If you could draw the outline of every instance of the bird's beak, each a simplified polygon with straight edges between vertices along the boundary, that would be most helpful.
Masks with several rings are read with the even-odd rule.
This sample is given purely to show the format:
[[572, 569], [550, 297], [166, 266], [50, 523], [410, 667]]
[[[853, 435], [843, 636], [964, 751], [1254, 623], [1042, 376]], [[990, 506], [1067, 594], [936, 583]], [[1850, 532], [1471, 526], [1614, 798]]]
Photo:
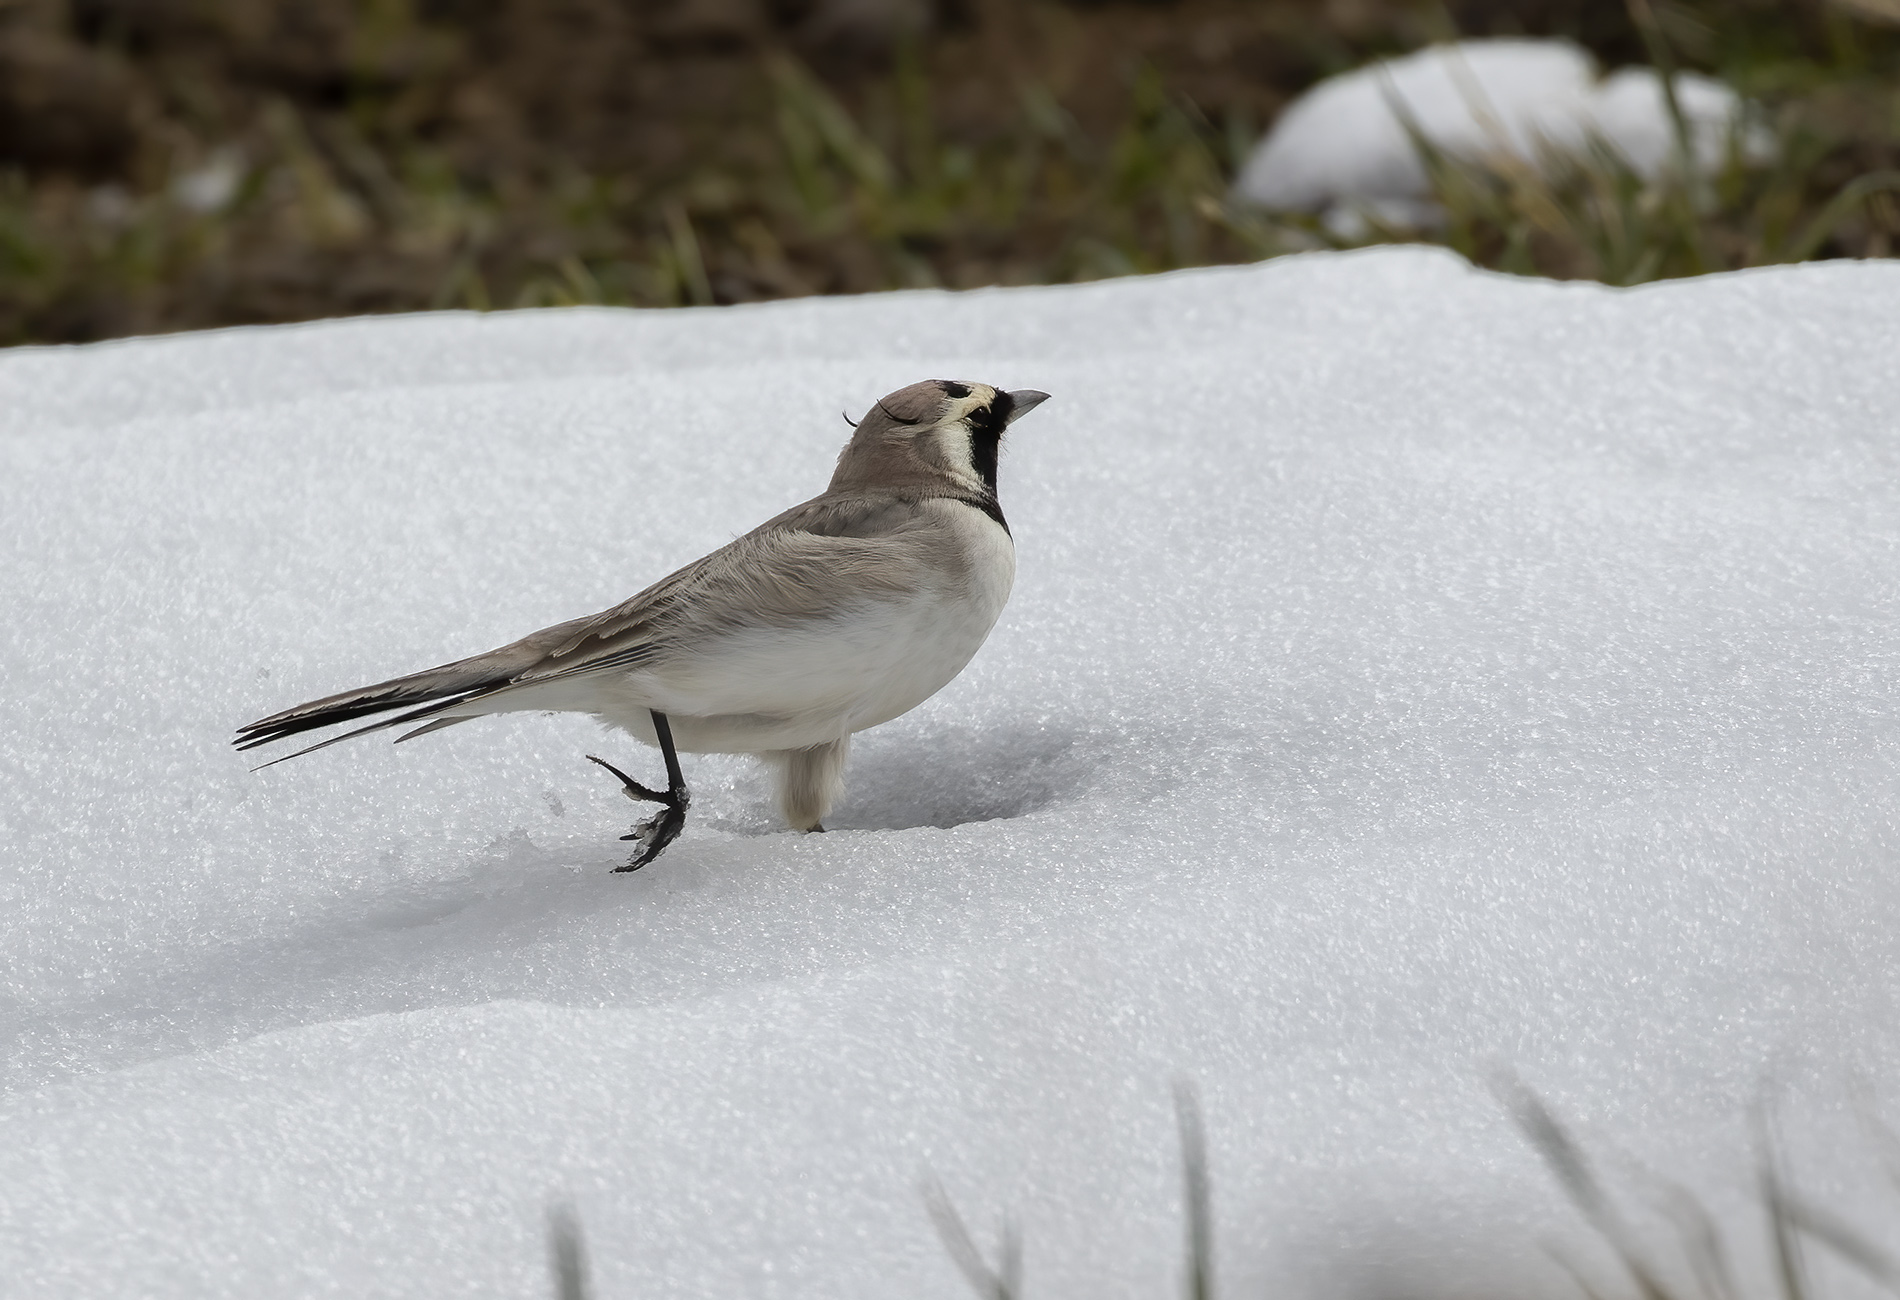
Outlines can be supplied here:
[[1044, 392], [1026, 389], [1010, 391], [1008, 395], [1012, 400], [1009, 422], [1013, 424], [1016, 420], [1048, 399], [1050, 395]]

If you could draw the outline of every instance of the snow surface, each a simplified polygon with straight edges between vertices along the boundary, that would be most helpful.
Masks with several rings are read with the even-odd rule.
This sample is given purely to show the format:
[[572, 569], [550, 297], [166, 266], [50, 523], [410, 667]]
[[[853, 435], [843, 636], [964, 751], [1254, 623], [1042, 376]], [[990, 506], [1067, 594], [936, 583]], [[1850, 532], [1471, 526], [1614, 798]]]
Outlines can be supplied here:
[[[1234, 189], [1239, 198], [1273, 209], [1319, 212], [1336, 207], [1367, 206], [1400, 223], [1426, 224], [1431, 183], [1395, 101], [1403, 106], [1419, 132], [1450, 156], [1472, 161], [1503, 156], [1537, 166], [1554, 156], [1584, 152], [1597, 140], [1619, 152], [1637, 173], [1654, 178], [1672, 166], [1676, 142], [1660, 77], [1650, 68], [1624, 68], [1598, 83], [1594, 61], [1582, 48], [1562, 40], [1492, 39], [1443, 44], [1327, 79], [1290, 104], [1244, 165]], [[1712, 171], [1726, 158], [1732, 133], [1742, 130], [1744, 147], [1759, 154], [1767, 140], [1742, 129], [1742, 103], [1726, 84], [1687, 72], [1677, 75], [1675, 89], [1698, 167]]]
[[[874, 297], [687, 312], [583, 310], [362, 320], [0, 354], [0, 608], [6, 1098], [0, 1101], [0, 1290], [9, 1295], [522, 1297], [549, 1294], [542, 1216], [551, 1196], [574, 1198], [602, 1296], [963, 1296], [916, 1188], [933, 1171], [985, 1238], [1005, 1210], [1021, 1221], [1033, 1296], [1136, 1298], [1176, 1293], [1181, 1219], [1170, 1084], [1194, 1080], [1207, 1116], [1224, 1295], [1572, 1294], [1544, 1239], [1616, 1282], [1486, 1084], [1505, 1065], [1542, 1091], [1641, 1206], [1642, 1169], [1687, 1182], [1747, 1238], [1747, 1105], [1772, 1080], [1806, 1191], [1863, 1225], [1894, 1222], [1856, 1107], [1898, 1114], [1900, 666], [1900, 266], [1829, 264], [1622, 291], [1491, 277], [1439, 251], [1392, 249], [1078, 287]], [[638, 876], [610, 875], [631, 810], [583, 752], [657, 771], [654, 757], [575, 718], [494, 719], [400, 747], [359, 742], [252, 775], [226, 745], [235, 724], [317, 694], [478, 649], [611, 602], [823, 485], [850, 411], [923, 376], [962, 376], [1056, 395], [1013, 432], [1002, 488], [1021, 554], [1016, 597], [973, 667], [926, 707], [860, 739], [833, 834], [779, 833], [762, 778], [740, 759], [688, 759], [698, 798], [686, 836]]]

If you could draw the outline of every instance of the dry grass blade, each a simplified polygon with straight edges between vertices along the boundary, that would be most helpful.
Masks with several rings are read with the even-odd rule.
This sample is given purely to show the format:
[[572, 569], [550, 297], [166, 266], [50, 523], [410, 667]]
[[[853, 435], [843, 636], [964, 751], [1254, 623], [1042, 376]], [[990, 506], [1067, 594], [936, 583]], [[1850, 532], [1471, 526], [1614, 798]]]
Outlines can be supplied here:
[[1768, 1219], [1775, 1272], [1783, 1300], [1809, 1300], [1810, 1292], [1800, 1230], [1793, 1214], [1788, 1180], [1782, 1162], [1779, 1144], [1766, 1103], [1758, 1103], [1751, 1112], [1751, 1121], [1756, 1134], [1758, 1187]]
[[1713, 1218], [1699, 1200], [1687, 1188], [1671, 1183], [1664, 1186], [1664, 1212], [1674, 1225], [1697, 1283], [1705, 1295], [1714, 1300], [1740, 1300], [1741, 1294], [1720, 1232]]
[[1592, 1283], [1582, 1266], [1554, 1243], [1546, 1241], [1540, 1245], [1544, 1253], [1571, 1281], [1585, 1300], [1614, 1300]]
[[1863, 1097], [1860, 1109], [1863, 1130], [1878, 1154], [1879, 1161], [1888, 1181], [1896, 1190], [1900, 1190], [1900, 1136], [1873, 1111], [1871, 1101]]
[[1803, 1245], [1804, 1238], [1820, 1244], [1889, 1292], [1900, 1294], [1900, 1260], [1874, 1244], [1842, 1219], [1810, 1203], [1793, 1186], [1768, 1104], [1759, 1103], [1751, 1114], [1758, 1147], [1758, 1176], [1769, 1220], [1778, 1278], [1786, 1300], [1805, 1300], [1812, 1292]]
[[1191, 1083], [1182, 1080], [1175, 1083], [1174, 1096], [1181, 1147], [1186, 1228], [1186, 1294], [1189, 1300], [1213, 1300], [1214, 1292], [1211, 1196], [1204, 1126], [1197, 1094]]
[[940, 1180], [932, 1176], [925, 1179], [921, 1188], [927, 1211], [945, 1249], [972, 1290], [983, 1300], [1020, 1300], [1022, 1260], [1020, 1236], [1013, 1223], [1005, 1220], [1002, 1228], [997, 1263], [993, 1268], [979, 1248]]
[[1846, 184], [1788, 246], [1780, 260], [1792, 262], [1806, 261], [1816, 254], [1846, 216], [1876, 194], [1900, 192], [1900, 171], [1879, 171], [1862, 176]]
[[1855, 1229], [1836, 1216], [1810, 1203], [1791, 1190], [1784, 1189], [1784, 1212], [1797, 1229], [1854, 1266], [1872, 1281], [1900, 1296], [1900, 1263], [1894, 1256], [1874, 1245]]
[[551, 1268], [554, 1276], [557, 1300], [588, 1300], [591, 1294], [583, 1235], [577, 1213], [571, 1203], [563, 1200], [552, 1204], [547, 1211], [547, 1230]]
[[1614, 1210], [1583, 1153], [1538, 1096], [1514, 1074], [1502, 1073], [1494, 1077], [1494, 1090], [1590, 1225], [1608, 1242], [1646, 1300], [1674, 1300], [1634, 1240], [1633, 1235]]

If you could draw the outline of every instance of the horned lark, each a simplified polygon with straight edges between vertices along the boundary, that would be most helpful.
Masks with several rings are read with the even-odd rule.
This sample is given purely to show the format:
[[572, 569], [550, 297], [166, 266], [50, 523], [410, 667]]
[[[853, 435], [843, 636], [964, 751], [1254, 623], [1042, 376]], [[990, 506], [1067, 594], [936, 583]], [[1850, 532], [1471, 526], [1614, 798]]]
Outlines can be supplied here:
[[554, 625], [487, 653], [300, 705], [241, 727], [235, 743], [244, 750], [327, 726], [382, 714], [393, 715], [272, 761], [280, 761], [371, 732], [417, 723], [399, 742], [488, 714], [527, 710], [585, 712], [660, 749], [668, 776], [665, 790], [649, 788], [597, 756], [587, 757], [620, 779], [627, 797], [662, 805], [626, 837], [640, 846], [621, 872], [650, 863], [680, 834], [690, 800], [677, 753], [749, 753], [775, 765], [780, 806], [793, 828], [816, 831], [839, 794], [851, 735], [903, 715], [952, 681], [983, 643], [1009, 595], [1014, 575], [1013, 542], [997, 497], [997, 452], [1006, 426], [1048, 398], [1042, 391], [1001, 391], [985, 384], [936, 380], [914, 384], [880, 399], [857, 426], [825, 491], [600, 614]]

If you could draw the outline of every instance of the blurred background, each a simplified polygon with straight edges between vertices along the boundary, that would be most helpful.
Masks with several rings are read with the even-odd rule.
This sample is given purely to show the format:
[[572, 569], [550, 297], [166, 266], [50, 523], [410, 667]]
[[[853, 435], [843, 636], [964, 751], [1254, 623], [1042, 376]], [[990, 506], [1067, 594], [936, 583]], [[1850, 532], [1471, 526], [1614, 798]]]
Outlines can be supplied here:
[[[1900, 0], [1172, 0], [127, 0], [0, 0], [0, 343], [42, 342], [372, 312], [589, 303], [678, 306], [908, 287], [1065, 282], [1389, 240], [1432, 240], [1506, 271], [1626, 282], [1802, 258], [1889, 256], [1900, 232]], [[1593, 67], [1696, 74], [1695, 93], [1651, 95], [1674, 146], [1605, 148], [1606, 125], [1559, 159], [1541, 146], [1506, 147], [1516, 124], [1474, 107], [1496, 148], [1453, 147], [1420, 109], [1395, 108], [1413, 177], [1387, 196], [1374, 181], [1403, 167], [1361, 157], [1354, 175], [1314, 176], [1367, 144], [1346, 119], [1394, 106], [1389, 74], [1298, 120], [1288, 107], [1327, 78], [1459, 38], [1556, 37]], [[1446, 73], [1469, 103], [1516, 113], [1510, 72], [1475, 59]], [[1534, 57], [1515, 74], [1543, 94]], [[1275, 123], [1307, 134], [1262, 145]]]

